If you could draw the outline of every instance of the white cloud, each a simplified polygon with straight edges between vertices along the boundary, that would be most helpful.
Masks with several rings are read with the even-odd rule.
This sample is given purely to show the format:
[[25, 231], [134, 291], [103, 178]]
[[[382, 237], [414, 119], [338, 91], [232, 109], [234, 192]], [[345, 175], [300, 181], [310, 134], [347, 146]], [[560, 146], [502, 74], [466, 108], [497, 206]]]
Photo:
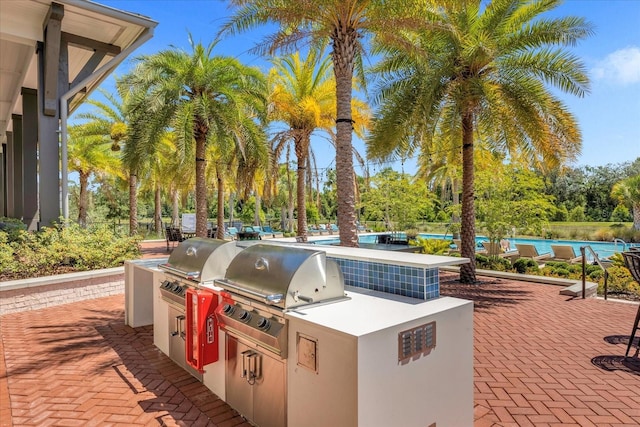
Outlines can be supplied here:
[[592, 76], [596, 79], [604, 79], [622, 85], [634, 84], [640, 82], [640, 48], [636, 47], [628, 47], [616, 51], [610, 54], [603, 60], [598, 62], [592, 70]]

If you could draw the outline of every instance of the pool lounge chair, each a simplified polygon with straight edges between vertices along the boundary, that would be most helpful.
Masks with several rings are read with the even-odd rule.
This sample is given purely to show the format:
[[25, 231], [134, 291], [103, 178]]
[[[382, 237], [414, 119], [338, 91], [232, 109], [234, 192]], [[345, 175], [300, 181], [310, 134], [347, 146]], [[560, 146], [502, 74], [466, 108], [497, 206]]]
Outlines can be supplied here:
[[532, 259], [536, 261], [542, 261], [550, 259], [553, 255], [551, 253], [547, 253], [539, 254], [535, 245], [531, 244], [526, 244], [516, 243], [516, 247], [519, 253], [521, 258], [528, 258]]
[[553, 245], [552, 243], [551, 248], [553, 252], [553, 256], [549, 261], [563, 261], [569, 263], [577, 263], [582, 261], [582, 256], [576, 255], [574, 250], [572, 246], [568, 245]]
[[479, 251], [478, 253], [485, 254], [491, 256], [498, 256], [502, 258], [507, 258], [512, 261], [519, 257], [519, 252], [516, 250], [508, 251], [504, 251], [500, 244], [495, 242], [493, 243], [486, 241], [481, 242], [484, 249], [483, 251]]
[[282, 237], [284, 236], [283, 232], [279, 231], [273, 230], [271, 226], [263, 226], [262, 229], [265, 234], [267, 234], [272, 235], [270, 236], [274, 238], [278, 237]]

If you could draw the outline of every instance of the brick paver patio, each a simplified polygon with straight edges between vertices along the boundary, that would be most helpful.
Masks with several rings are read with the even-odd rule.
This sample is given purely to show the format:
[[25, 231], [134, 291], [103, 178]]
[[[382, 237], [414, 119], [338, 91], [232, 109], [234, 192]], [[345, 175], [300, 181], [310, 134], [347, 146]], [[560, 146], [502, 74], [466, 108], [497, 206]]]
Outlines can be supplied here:
[[[486, 278], [479, 287], [456, 284], [454, 275], [443, 274], [442, 294], [474, 299], [475, 426], [640, 426], [640, 364], [637, 358], [623, 358], [637, 305], [612, 301], [572, 299], [558, 295], [558, 287]], [[124, 295], [119, 295], [39, 310], [5, 315], [0, 318], [0, 426], [45, 425], [120, 425], [249, 426], [237, 413], [153, 346], [152, 327], [131, 328], [124, 325]]]

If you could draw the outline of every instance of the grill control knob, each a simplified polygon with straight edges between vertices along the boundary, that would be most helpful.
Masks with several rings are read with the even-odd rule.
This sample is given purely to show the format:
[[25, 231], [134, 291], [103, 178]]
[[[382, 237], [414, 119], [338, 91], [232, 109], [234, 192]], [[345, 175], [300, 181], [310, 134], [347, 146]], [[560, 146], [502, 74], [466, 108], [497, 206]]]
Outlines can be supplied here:
[[243, 310], [240, 314], [238, 319], [244, 322], [248, 322], [251, 318], [251, 314], [248, 312]]
[[231, 304], [225, 303], [222, 309], [222, 310], [224, 314], [230, 315], [235, 311], [234, 306], [231, 305]]
[[269, 329], [270, 325], [270, 321], [267, 319], [263, 317], [262, 317], [258, 320], [257, 324], [257, 328], [265, 330]]

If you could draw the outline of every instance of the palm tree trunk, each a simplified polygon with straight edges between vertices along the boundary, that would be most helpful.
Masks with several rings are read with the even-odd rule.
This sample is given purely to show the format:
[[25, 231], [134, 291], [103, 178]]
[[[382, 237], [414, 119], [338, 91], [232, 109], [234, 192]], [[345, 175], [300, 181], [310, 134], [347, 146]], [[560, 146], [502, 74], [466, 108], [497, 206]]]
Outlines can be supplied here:
[[172, 225], [176, 225], [179, 224], [179, 201], [180, 195], [178, 190], [176, 189], [175, 189], [171, 191], [172, 207], [172, 222], [171, 220]]
[[156, 233], [160, 233], [162, 229], [162, 205], [161, 190], [159, 182], [155, 182], [154, 207], [154, 226]]
[[[460, 204], [459, 185], [459, 180], [457, 177], [452, 179], [452, 202], [454, 206]], [[452, 218], [451, 223], [459, 223], [460, 219], [457, 213], [452, 214]], [[457, 227], [454, 228], [453, 238], [458, 239], [460, 238], [460, 233]]]
[[254, 222], [255, 225], [261, 225], [260, 217], [261, 203], [260, 195], [258, 191], [256, 189], [255, 193], [255, 197]]
[[301, 135], [300, 137], [295, 139], [294, 143], [296, 154], [298, 167], [297, 170], [297, 187], [296, 189], [298, 214], [297, 219], [297, 236], [300, 236], [303, 242], [307, 242], [307, 229], [306, 206], [306, 168], [308, 157], [310, 139], [310, 135]]
[[85, 172], [79, 172], [79, 186], [78, 215], [78, 222], [81, 227], [85, 228], [87, 224], [88, 196], [88, 190], [87, 192], [88, 184], [89, 174]]
[[136, 235], [138, 231], [137, 208], [137, 176], [134, 172], [130, 173], [129, 182], [129, 234], [132, 236]]
[[196, 237], [207, 237], [207, 219], [208, 217], [207, 206], [206, 169], [206, 159], [205, 161], [206, 148], [205, 144], [206, 140], [206, 133], [201, 131], [197, 133], [196, 142], [196, 178], [196, 190], [195, 194], [196, 208]]
[[231, 193], [229, 196], [229, 227], [233, 226], [234, 219], [235, 201], [235, 193]]
[[291, 174], [289, 168], [289, 159], [290, 154], [289, 149], [287, 149], [286, 164], [287, 190], [288, 188], [288, 217], [287, 221], [288, 223], [287, 227], [289, 232], [294, 232], [293, 223], [293, 213], [294, 209], [293, 196], [293, 191], [291, 179]]
[[217, 223], [216, 239], [224, 239], [224, 180], [219, 168], [216, 167], [217, 193], [217, 217], [216, 225]]
[[633, 229], [639, 231], [640, 231], [640, 203], [634, 203], [632, 207], [633, 217]]
[[287, 211], [287, 207], [283, 205], [282, 207], [281, 205], [281, 226], [282, 230], [286, 231], [290, 231], [288, 230]]
[[337, 218], [339, 229], [340, 245], [350, 247], [358, 247], [355, 211], [355, 199], [353, 183], [352, 123], [351, 105], [354, 62], [357, 33], [339, 25], [335, 30], [332, 39], [333, 50], [332, 54], [336, 84], [336, 96], [337, 100], [336, 109], [337, 116], [336, 121], [336, 179], [338, 204], [337, 209]]
[[460, 269], [460, 283], [472, 284], [476, 282], [475, 243], [475, 221], [474, 198], [474, 166], [473, 125], [473, 113], [469, 111], [465, 111], [462, 115], [463, 147], [462, 148], [463, 172], [462, 208], [461, 219], [461, 255], [471, 261], [467, 264], [463, 264]]

